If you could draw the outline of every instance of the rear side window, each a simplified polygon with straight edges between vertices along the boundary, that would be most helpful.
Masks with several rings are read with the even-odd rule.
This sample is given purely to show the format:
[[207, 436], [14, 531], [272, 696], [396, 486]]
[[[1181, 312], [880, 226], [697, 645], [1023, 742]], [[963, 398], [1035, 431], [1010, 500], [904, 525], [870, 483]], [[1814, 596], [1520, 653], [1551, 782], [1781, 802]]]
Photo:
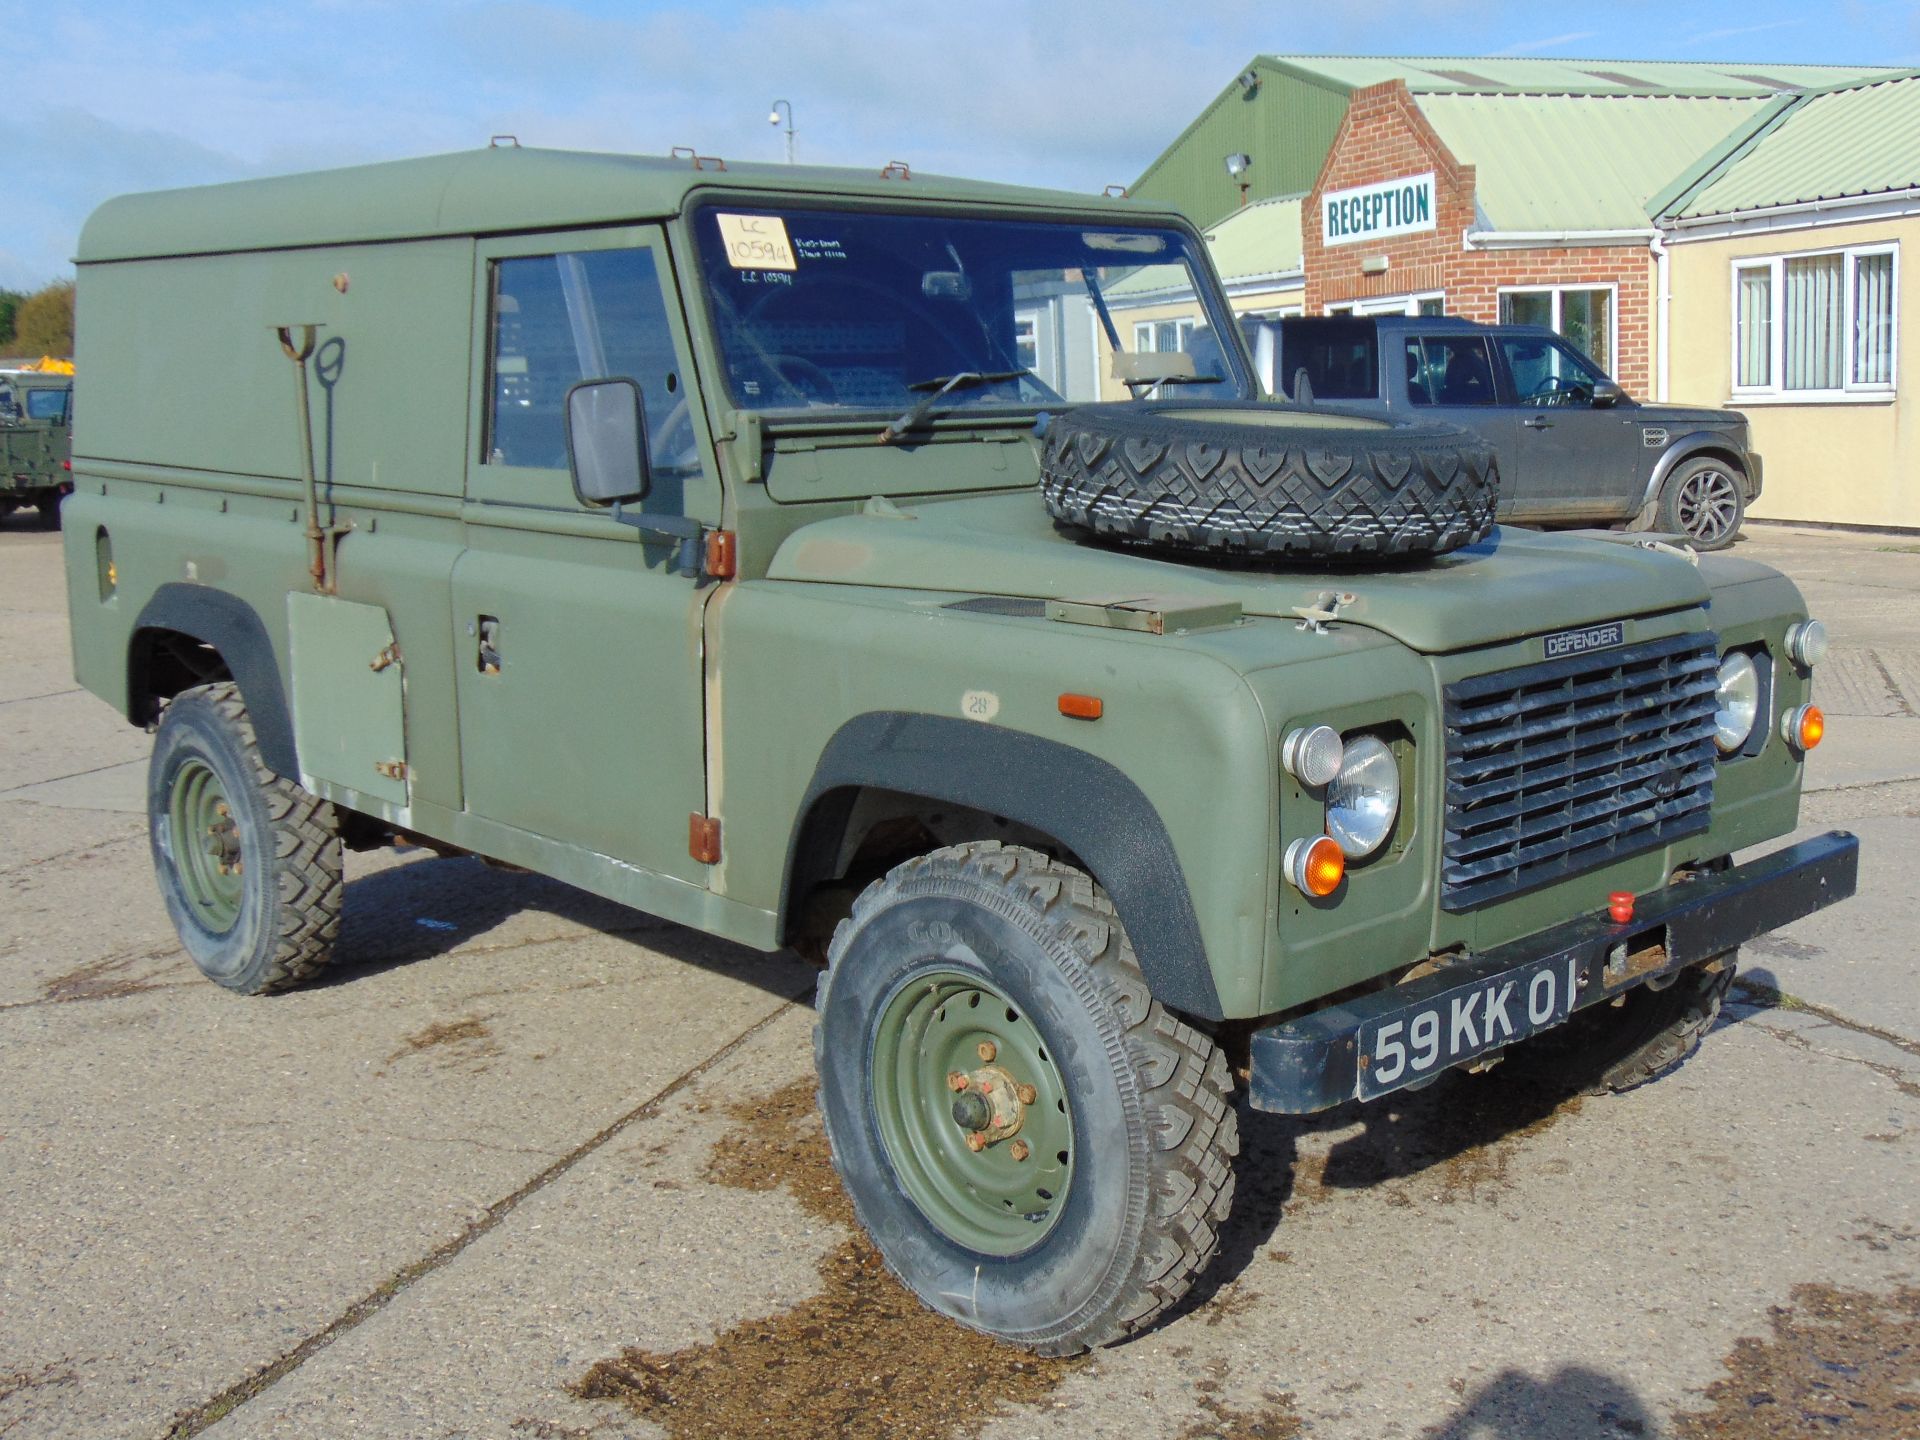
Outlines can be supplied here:
[[1352, 400], [1377, 398], [1379, 389], [1376, 329], [1371, 322], [1327, 324], [1313, 323], [1308, 327], [1283, 326], [1282, 373], [1277, 379], [1288, 394], [1294, 395], [1299, 371], [1305, 370], [1315, 399]]
[[1408, 337], [1405, 349], [1408, 390], [1411, 403], [1416, 406], [1494, 405], [1498, 400], [1488, 342], [1482, 336], [1446, 336], [1442, 337]]
[[29, 389], [24, 392], [26, 415], [31, 420], [61, 420], [65, 418], [70, 390]]
[[697, 449], [685, 402], [685, 390], [652, 251], [642, 247], [511, 258], [494, 261], [486, 458], [488, 464], [552, 469], [567, 467], [563, 412], [565, 392], [581, 380], [624, 376], [640, 386], [647, 423], [651, 463], [656, 477], [698, 466]]

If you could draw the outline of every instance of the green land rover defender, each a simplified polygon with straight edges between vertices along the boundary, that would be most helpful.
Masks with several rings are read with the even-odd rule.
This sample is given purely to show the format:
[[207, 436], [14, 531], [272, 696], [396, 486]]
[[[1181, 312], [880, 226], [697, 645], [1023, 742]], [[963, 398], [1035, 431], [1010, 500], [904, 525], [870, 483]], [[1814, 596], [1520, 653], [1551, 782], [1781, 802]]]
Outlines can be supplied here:
[[41, 524], [50, 527], [58, 522], [60, 501], [71, 490], [70, 463], [73, 369], [63, 361], [42, 361], [37, 365], [0, 369], [0, 519], [28, 505], [37, 508]]
[[152, 858], [184, 947], [211, 980], [253, 994], [305, 981], [336, 957], [345, 851], [410, 840], [522, 866], [745, 945], [822, 959], [814, 1058], [834, 1162], [886, 1262], [931, 1308], [1047, 1354], [1115, 1341], [1153, 1322], [1213, 1256], [1234, 1188], [1239, 1109], [1310, 1113], [1502, 1062], [1619, 1089], [1680, 1063], [1715, 1018], [1741, 943], [1853, 892], [1857, 841], [1838, 832], [1733, 864], [1732, 855], [1793, 831], [1824, 631], [1778, 572], [1642, 536], [1551, 536], [1493, 526], [1498, 478], [1486, 447], [1460, 430], [1332, 414], [1263, 397], [1199, 234], [1179, 216], [1135, 203], [919, 176], [505, 149], [110, 201], [89, 220], [79, 250], [81, 405], [65, 537], [77, 678], [154, 737], [149, 784]]

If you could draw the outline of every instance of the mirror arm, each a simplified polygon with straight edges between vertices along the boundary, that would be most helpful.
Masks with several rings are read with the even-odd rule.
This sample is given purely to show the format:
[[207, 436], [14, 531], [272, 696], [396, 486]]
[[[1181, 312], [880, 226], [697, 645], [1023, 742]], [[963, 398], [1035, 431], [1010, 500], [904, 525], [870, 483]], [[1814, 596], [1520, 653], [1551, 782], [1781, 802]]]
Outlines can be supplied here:
[[615, 501], [610, 510], [614, 521], [659, 539], [680, 541], [675, 560], [676, 568], [698, 570], [701, 562], [699, 546], [705, 530], [700, 522], [690, 517], [669, 515], [628, 514], [623, 501]]

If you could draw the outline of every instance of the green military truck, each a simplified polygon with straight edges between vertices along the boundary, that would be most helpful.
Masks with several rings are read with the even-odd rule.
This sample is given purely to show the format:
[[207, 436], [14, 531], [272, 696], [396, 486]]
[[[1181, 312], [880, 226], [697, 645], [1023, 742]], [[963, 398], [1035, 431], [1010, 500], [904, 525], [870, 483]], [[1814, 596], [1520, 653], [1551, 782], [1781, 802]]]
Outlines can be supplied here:
[[0, 519], [27, 506], [37, 507], [40, 523], [50, 527], [58, 523], [60, 501], [72, 489], [70, 471], [73, 370], [63, 362], [43, 362], [38, 366], [0, 369]]
[[[183, 947], [214, 982], [252, 994], [307, 980], [335, 957], [346, 850], [413, 840], [529, 868], [750, 947], [821, 955], [815, 1062], [834, 1162], [887, 1263], [930, 1307], [1048, 1354], [1113, 1342], [1154, 1321], [1213, 1256], [1234, 1189], [1238, 1107], [1309, 1113], [1504, 1061], [1618, 1089], [1679, 1063], [1715, 1017], [1741, 942], [1852, 893], [1857, 841], [1837, 832], [1733, 864], [1729, 857], [1793, 830], [1823, 634], [1786, 578], [1758, 564], [1634, 537], [1547, 536], [1494, 528], [1497, 477], [1485, 445], [1460, 431], [1274, 405], [1262, 397], [1199, 235], [1177, 215], [1124, 201], [883, 173], [504, 149], [110, 201], [89, 220], [79, 250], [82, 410], [65, 538], [77, 677], [155, 739], [149, 777], [152, 857]], [[1195, 315], [1201, 323], [1120, 326], [1113, 289]]]

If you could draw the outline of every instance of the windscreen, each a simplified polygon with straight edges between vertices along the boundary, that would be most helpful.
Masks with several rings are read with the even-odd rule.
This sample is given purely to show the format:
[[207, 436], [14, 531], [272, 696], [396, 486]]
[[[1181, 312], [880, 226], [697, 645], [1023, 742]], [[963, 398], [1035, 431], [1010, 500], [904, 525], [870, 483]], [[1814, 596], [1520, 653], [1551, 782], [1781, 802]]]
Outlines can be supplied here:
[[63, 389], [28, 389], [24, 391], [26, 417], [33, 420], [61, 420], [65, 418], [70, 390]]
[[1235, 342], [1220, 343], [1226, 312], [1186, 236], [1177, 231], [934, 215], [716, 208], [699, 212], [693, 220], [715, 328], [734, 402], [746, 409], [898, 412], [957, 377], [969, 377], [942, 397], [941, 408], [1039, 406], [1169, 394], [1238, 399], [1249, 395], [1245, 364]]

